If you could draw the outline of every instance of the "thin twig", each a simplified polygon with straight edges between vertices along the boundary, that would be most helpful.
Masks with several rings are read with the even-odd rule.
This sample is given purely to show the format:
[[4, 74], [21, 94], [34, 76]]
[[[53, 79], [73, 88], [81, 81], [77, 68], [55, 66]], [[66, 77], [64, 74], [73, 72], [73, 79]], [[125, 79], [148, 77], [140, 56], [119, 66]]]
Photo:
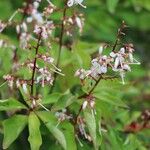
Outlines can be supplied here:
[[[99, 83], [100, 81], [100, 80], [104, 77], [100, 76], [92, 88], [89, 92], [82, 95], [77, 98], [79, 99], [86, 98], [88, 96], [92, 93]], [[81, 105], [78, 112], [76, 118], [75, 116], [75, 120], [74, 123], [77, 124], [77, 121], [80, 114], [82, 110], [82, 105]]]
[[[59, 44], [58, 58], [57, 59], [56, 67], [59, 68], [61, 54], [63, 43], [64, 30], [65, 26], [64, 25], [64, 21], [66, 17], [67, 8], [66, 5], [67, 1], [66, 0], [65, 5], [63, 12], [63, 16], [61, 26], [61, 30]], [[50, 93], [53, 91], [56, 81], [57, 75], [56, 71], [54, 74], [54, 78], [53, 85], [51, 88]]]
[[77, 98], [79, 99], [86, 98], [88, 96], [92, 93], [97, 86], [100, 81], [100, 80], [104, 77], [100, 76], [92, 88], [89, 92], [82, 95]]
[[42, 29], [39, 35], [37, 44], [36, 49], [35, 55], [34, 64], [32, 75], [31, 82], [31, 94], [33, 97], [33, 94], [34, 90], [33, 92], [34, 86], [34, 79], [36, 68], [37, 56], [40, 44], [41, 38]]
[[117, 34], [117, 38], [114, 45], [113, 46], [112, 52], [113, 50], [114, 52], [116, 48], [118, 44], [118, 43], [120, 40], [120, 36], [125, 34], [123, 32], [123, 31], [126, 26], [125, 22], [123, 20], [122, 23], [119, 29], [118, 30]]

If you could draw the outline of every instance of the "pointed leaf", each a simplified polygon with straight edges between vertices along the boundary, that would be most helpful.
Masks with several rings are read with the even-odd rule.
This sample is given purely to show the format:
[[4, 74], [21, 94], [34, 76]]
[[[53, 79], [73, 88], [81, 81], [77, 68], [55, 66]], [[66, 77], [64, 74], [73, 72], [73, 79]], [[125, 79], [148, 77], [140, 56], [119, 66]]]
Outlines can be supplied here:
[[43, 99], [42, 100], [42, 104], [47, 104], [56, 103], [61, 96], [61, 94], [59, 93], [53, 93], [49, 95], [45, 98]]
[[26, 106], [21, 103], [15, 99], [11, 98], [4, 100], [0, 100], [0, 111], [14, 110], [17, 109], [26, 109]]
[[31, 112], [28, 119], [29, 132], [29, 136], [28, 140], [30, 143], [31, 150], [39, 150], [40, 147], [42, 143], [42, 140], [40, 130], [40, 122], [38, 118], [35, 114], [34, 112]]
[[90, 112], [86, 110], [85, 109], [84, 114], [85, 120], [88, 127], [89, 132], [93, 142], [95, 150], [97, 150], [98, 149], [97, 142], [96, 127], [96, 121], [94, 115]]
[[54, 103], [56, 104], [52, 107], [53, 112], [54, 111], [66, 108], [67, 107], [73, 103], [75, 100], [76, 102], [76, 97], [70, 93], [69, 94], [65, 94], [61, 96], [57, 102], [58, 103]]
[[[57, 123], [55, 119], [54, 119], [52, 114], [49, 112], [39, 112], [37, 113], [40, 118], [45, 124], [45, 125], [52, 134], [58, 141], [63, 148], [66, 149], [66, 140], [64, 135], [62, 131], [56, 127]], [[52, 121], [51, 119], [52, 117]]]
[[67, 121], [62, 123], [60, 124], [62, 125], [60, 125], [63, 130], [63, 132], [65, 136], [67, 144], [67, 150], [77, 150], [75, 139], [74, 127], [68, 122]]
[[27, 116], [20, 115], [16, 115], [12, 117], [4, 121], [3, 120], [4, 133], [3, 148], [6, 149], [15, 141], [26, 125], [27, 123]]

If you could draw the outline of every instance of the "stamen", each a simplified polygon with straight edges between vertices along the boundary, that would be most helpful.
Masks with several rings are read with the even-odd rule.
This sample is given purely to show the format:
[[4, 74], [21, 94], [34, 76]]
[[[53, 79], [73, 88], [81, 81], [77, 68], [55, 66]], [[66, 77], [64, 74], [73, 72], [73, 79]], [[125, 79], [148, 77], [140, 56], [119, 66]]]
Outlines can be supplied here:
[[14, 17], [15, 17], [18, 12], [18, 10], [16, 10], [9, 19], [8, 22], [10, 23]]
[[83, 147], [83, 145], [80, 140], [78, 136], [79, 135], [75, 135], [75, 136], [81, 147]]
[[88, 8], [82, 4], [83, 3], [77, 3], [84, 8]]
[[60, 71], [62, 70], [57, 67], [52, 63], [51, 64], [54, 68], [60, 72], [62, 72]]
[[61, 122], [62, 121], [58, 121], [57, 126], [56, 124], [56, 129], [58, 127]]
[[54, 6], [52, 2], [49, 1], [51, 0], [47, 0], [48, 3], [52, 6]]
[[53, 69], [50, 69], [50, 70], [63, 76], [65, 76], [65, 74], [59, 72]]
[[47, 111], [48, 111], [50, 110], [45, 107], [45, 106], [38, 102], [38, 103], [41, 107]]
[[6, 84], [8, 82], [6, 81], [0, 85], [0, 88]]

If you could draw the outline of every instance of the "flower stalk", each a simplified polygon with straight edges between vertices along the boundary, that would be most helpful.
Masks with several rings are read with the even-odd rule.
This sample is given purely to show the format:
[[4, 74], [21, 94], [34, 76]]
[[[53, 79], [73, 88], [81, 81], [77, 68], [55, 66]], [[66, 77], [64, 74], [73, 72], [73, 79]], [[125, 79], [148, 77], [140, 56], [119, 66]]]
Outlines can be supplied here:
[[35, 55], [33, 67], [33, 69], [31, 81], [31, 94], [33, 97], [34, 89], [34, 80], [36, 69], [37, 58], [38, 52], [39, 49], [42, 36], [41, 37], [42, 31], [41, 29], [41, 32], [39, 34], [37, 45], [35, 49], [36, 50]]

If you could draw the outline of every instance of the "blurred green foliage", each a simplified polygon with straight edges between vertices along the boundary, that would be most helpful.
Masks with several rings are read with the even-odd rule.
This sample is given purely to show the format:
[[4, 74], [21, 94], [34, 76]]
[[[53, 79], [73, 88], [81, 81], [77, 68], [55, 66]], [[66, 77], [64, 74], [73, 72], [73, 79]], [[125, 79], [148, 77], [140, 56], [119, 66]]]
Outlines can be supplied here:
[[[43, 100], [42, 104], [49, 106], [49, 104], [53, 104], [52, 111], [60, 110], [67, 107], [76, 114], [81, 102], [81, 101], [76, 102], [76, 93], [82, 92], [79, 85], [79, 81], [75, 78], [73, 78], [75, 70], [81, 67], [88, 68], [92, 54], [96, 52], [99, 44], [102, 43], [114, 43], [116, 36], [117, 30], [123, 19], [128, 26], [126, 33], [127, 35], [124, 40], [124, 42], [132, 42], [135, 46], [137, 56], [142, 63], [141, 66], [134, 66], [132, 72], [127, 75], [127, 83], [123, 88], [117, 79], [111, 82], [105, 81], [101, 82], [100, 84], [94, 92], [97, 101], [96, 105], [97, 115], [95, 119], [88, 111], [83, 113], [84, 116], [87, 123], [88, 129], [93, 141], [95, 149], [99, 144], [101, 150], [146, 150], [150, 149], [150, 130], [146, 129], [137, 133], [124, 133], [124, 127], [137, 119], [143, 110], [150, 108], [150, 60], [149, 62], [150, 54], [149, 47], [150, 39], [150, 0], [85, 0], [84, 3], [87, 7], [87, 9], [79, 8], [85, 17], [85, 27], [82, 35], [73, 47], [73, 52], [63, 49], [61, 60], [61, 67], [66, 76], [58, 78], [57, 86], [54, 93], [50, 95], [48, 86], [38, 90], [43, 94]], [[6, 148], [15, 140], [21, 131], [23, 131], [19, 138], [7, 149], [14, 150], [22, 149], [26, 150], [29, 149], [29, 141], [32, 148], [36, 150], [41, 144], [41, 133], [43, 141], [41, 149], [46, 150], [51, 149], [58, 150], [63, 149], [57, 144], [60, 143], [63, 148], [67, 146], [69, 150], [82, 149], [89, 150], [93, 149], [92, 144], [82, 139], [83, 147], [79, 145], [78, 141], [73, 138], [74, 132], [73, 126], [69, 122], [64, 122], [60, 125], [59, 129], [55, 128], [57, 122], [52, 113], [39, 111], [36, 115], [32, 112], [29, 116], [28, 123], [29, 133], [26, 127], [27, 121], [26, 116], [20, 115], [18, 114], [9, 119], [8, 118], [7, 113], [0, 113], [0, 120], [7, 119], [3, 123], [0, 121], [0, 149], [2, 145], [3, 133], [5, 133], [3, 147]], [[0, 20], [7, 20], [9, 17], [17, 8], [22, 6], [22, 0], [0, 0]], [[0, 82], [3, 83], [2, 76], [10, 71], [11, 67], [11, 62], [12, 52], [8, 49], [0, 49], [0, 75], [1, 79]], [[16, 43], [18, 42], [14, 36], [14, 30], [7, 29], [2, 36], [6, 38], [9, 42]], [[14, 100], [10, 107], [9, 103], [0, 105], [0, 111], [5, 110], [5, 105], [11, 108], [26, 107]], [[104, 122], [107, 127], [107, 132], [100, 131], [95, 127], [100, 121]], [[1, 99], [8, 98], [11, 93], [6, 93], [7, 88], [5, 85], [0, 92]], [[59, 48], [54, 45], [52, 53], [53, 57], [57, 56], [57, 51], [54, 51]], [[27, 55], [25, 51], [23, 56], [21, 51], [19, 54], [23, 62]], [[26, 77], [31, 76], [25, 70], [20, 72]], [[54, 1], [55, 6], [61, 6], [61, 2], [58, 0]], [[18, 96], [23, 102], [23, 98], [19, 92]], [[22, 17], [18, 14], [16, 20], [18, 20]], [[58, 14], [53, 18], [61, 18]], [[11, 139], [8, 138], [7, 134], [11, 134]], [[23, 122], [18, 122], [18, 120], [26, 120]], [[30, 134], [29, 138], [27, 140], [28, 134]], [[42, 5], [45, 5], [45, 0]], [[12, 125], [15, 121], [15, 126]], [[58, 143], [53, 138], [57, 139]], [[38, 138], [35, 140], [36, 135]]]

